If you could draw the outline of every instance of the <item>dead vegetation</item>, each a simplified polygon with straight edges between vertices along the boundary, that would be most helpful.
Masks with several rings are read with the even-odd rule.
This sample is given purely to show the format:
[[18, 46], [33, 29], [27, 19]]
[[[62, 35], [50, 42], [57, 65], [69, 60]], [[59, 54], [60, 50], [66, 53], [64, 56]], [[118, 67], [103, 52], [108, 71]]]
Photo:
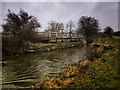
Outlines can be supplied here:
[[46, 77], [42, 83], [40, 82], [36, 83], [36, 85], [32, 86], [33, 89], [38, 88], [64, 88], [68, 85], [72, 84], [76, 78], [76, 77], [85, 72], [88, 67], [91, 63], [92, 62], [88, 60], [84, 60], [79, 62], [72, 61], [71, 63], [67, 63], [65, 64], [66, 66], [66, 70], [63, 72], [59, 71], [57, 77], [56, 78], [52, 77], [52, 79], [48, 80]]

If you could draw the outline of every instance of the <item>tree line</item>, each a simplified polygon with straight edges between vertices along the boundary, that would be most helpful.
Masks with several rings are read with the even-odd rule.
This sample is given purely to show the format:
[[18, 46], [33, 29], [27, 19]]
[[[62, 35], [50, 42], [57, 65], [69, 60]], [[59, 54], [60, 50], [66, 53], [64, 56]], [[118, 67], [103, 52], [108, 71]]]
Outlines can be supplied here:
[[[26, 12], [24, 10], [20, 9], [19, 13], [17, 14], [8, 10], [7, 18], [5, 19], [4, 19], [6, 23], [4, 24], [2, 24], [3, 32], [4, 36], [3, 34], [3, 52], [11, 51], [11, 49], [7, 47], [13, 47], [12, 50], [12, 51], [16, 51], [17, 50], [15, 49], [21, 48], [25, 49], [27, 45], [25, 43], [26, 41], [33, 42], [39, 42], [43, 40], [44, 41], [48, 39], [47, 37], [41, 36], [38, 33], [38, 28], [41, 28], [41, 24], [40, 23], [35, 16], [30, 15]], [[45, 30], [45, 32], [59, 32], [63, 33], [65, 30], [69, 31], [70, 37], [72, 37], [71, 34], [74, 28], [77, 27], [76, 29], [76, 33], [82, 33], [84, 37], [88, 44], [89, 43], [90, 43], [97, 37], [101, 30], [98, 20], [95, 18], [93, 17], [84, 16], [80, 17], [77, 23], [77, 25], [76, 27], [74, 22], [70, 20], [65, 26], [64, 23], [56, 22], [57, 21], [52, 21], [48, 23], [48, 27]], [[114, 30], [109, 26], [107, 26], [104, 30], [104, 32], [103, 33], [108, 35], [111, 36], [114, 34]], [[115, 35], [120, 35], [120, 32], [115, 32]], [[17, 51], [19, 51], [18, 49]], [[21, 51], [23, 51], [22, 49]], [[14, 52], [16, 53], [18, 52]]]

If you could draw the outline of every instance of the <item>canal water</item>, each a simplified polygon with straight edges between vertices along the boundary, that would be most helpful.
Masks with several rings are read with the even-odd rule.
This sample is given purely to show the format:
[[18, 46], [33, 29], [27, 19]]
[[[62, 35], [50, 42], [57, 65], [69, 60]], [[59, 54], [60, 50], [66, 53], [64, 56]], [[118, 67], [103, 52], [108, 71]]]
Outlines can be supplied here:
[[69, 62], [73, 60], [77, 61], [77, 62], [81, 60], [82, 59], [86, 59], [87, 52], [85, 47], [76, 47], [74, 48], [70, 48], [58, 51], [47, 52], [36, 54], [26, 54], [18, 56], [16, 56], [8, 58], [7, 59], [4, 63], [2, 69], [2, 87], [5, 88], [28, 88], [32, 85], [39, 81], [42, 81], [44, 77], [52, 78], [51, 77], [56, 75], [58, 71], [63, 71], [65, 68], [65, 63]]

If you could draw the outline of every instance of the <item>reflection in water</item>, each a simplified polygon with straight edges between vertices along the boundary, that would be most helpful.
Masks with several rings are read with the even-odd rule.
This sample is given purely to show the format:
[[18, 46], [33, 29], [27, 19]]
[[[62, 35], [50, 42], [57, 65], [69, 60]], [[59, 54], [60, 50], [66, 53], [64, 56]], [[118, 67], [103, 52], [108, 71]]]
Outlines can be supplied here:
[[85, 59], [86, 54], [85, 47], [80, 48], [76, 47], [78, 48], [72, 48], [59, 51], [47, 52], [40, 54], [27, 54], [15, 57], [8, 58], [5, 64], [2, 69], [3, 88], [9, 88], [27, 87], [31, 87], [31, 85], [37, 81], [42, 81], [45, 76], [47, 75], [49, 78], [56, 75], [58, 71], [63, 70], [64, 70], [65, 66], [64, 64], [67, 62], [70, 62], [72, 60], [79, 61], [81, 59]]

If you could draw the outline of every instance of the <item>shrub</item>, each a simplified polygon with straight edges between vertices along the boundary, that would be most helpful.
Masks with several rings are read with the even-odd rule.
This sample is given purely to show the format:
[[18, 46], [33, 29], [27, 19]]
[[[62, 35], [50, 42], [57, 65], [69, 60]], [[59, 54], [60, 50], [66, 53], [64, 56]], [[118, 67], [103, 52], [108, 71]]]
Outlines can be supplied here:
[[89, 53], [87, 57], [88, 57], [88, 60], [92, 61], [101, 57], [101, 56], [104, 51], [103, 46], [99, 46], [98, 48], [91, 48], [89, 49]]
[[14, 37], [15, 36], [9, 35], [2, 35], [2, 52], [3, 56], [9, 56], [15, 54], [22, 53], [24, 51], [25, 47], [25, 42], [24, 41]]

